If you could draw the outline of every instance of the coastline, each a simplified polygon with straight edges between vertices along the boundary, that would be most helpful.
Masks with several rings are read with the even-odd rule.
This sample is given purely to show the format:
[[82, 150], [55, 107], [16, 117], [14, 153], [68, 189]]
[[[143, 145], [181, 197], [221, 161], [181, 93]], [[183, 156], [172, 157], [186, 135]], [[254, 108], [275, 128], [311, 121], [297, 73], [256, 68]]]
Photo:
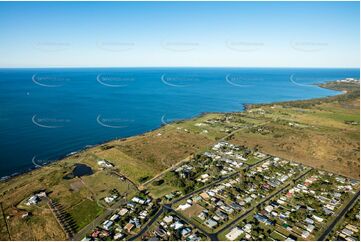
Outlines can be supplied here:
[[[76, 224], [82, 228], [86, 224], [105, 218], [109, 214], [103, 211], [106, 206], [103, 200], [115, 191], [123, 196], [125, 200], [131, 199], [142, 191], [157, 199], [178, 189], [180, 185], [170, 171], [188, 157], [203, 153], [226, 137], [225, 141], [231, 144], [267, 154], [323, 171], [349, 178], [359, 180], [359, 153], [354, 151], [359, 145], [359, 86], [359, 82], [355, 84], [347, 84], [349, 92], [314, 100], [313, 104], [304, 108], [298, 108], [293, 105], [276, 105], [285, 102], [274, 102], [253, 110], [238, 112], [212, 112], [202, 113], [191, 119], [176, 120], [172, 123], [142, 134], [103, 142], [98, 145], [80, 150], [75, 154], [71, 155], [40, 168], [22, 174], [0, 183], [0, 191], [3, 214], [7, 214], [11, 233], [13, 239], [34, 239], [34, 233], [28, 234], [29, 230], [46, 227], [47, 229], [36, 234], [37, 241], [48, 238], [67, 239], [49, 209], [43, 204], [32, 211], [25, 203], [31, 196], [39, 191], [46, 191], [50, 199], [57, 202], [66, 209]], [[69, 179], [65, 179], [69, 174], [73, 174], [79, 163], [91, 170], [91, 173]], [[29, 219], [35, 218], [34, 223], [29, 223], [21, 216], [28, 211], [32, 212]], [[98, 163], [102, 160], [110, 163], [113, 167], [104, 167]], [[165, 183], [161, 186], [154, 183], [160, 176]], [[291, 101], [302, 104], [309, 103], [309, 101]], [[357, 98], [351, 94], [357, 93]], [[90, 215], [84, 216], [84, 211]]]
[[333, 100], [334, 99], [345, 95], [349, 93], [349, 91], [338, 88], [333, 88], [332, 85], [337, 81], [327, 81], [323, 83], [316, 84], [318, 87], [341, 92], [334, 95], [317, 98], [305, 99], [292, 100], [286, 101], [279, 101], [267, 103], [251, 104], [242, 104], [243, 110], [239, 111], [221, 112], [203, 112], [190, 118], [180, 119], [166, 123], [167, 124], [162, 123], [157, 127], [146, 132], [126, 137], [106, 140], [98, 143], [97, 144], [87, 145], [83, 148], [76, 151], [71, 152], [67, 154], [59, 156], [59, 158], [50, 161], [43, 165], [34, 166], [23, 171], [16, 172], [10, 175], [0, 177], [0, 183], [6, 182], [15, 178], [19, 177], [48, 166], [53, 165], [62, 161], [69, 158], [75, 158], [81, 154], [86, 152], [93, 148], [95, 148], [118, 141], [125, 141], [131, 139], [135, 139], [146, 136], [146, 135], [156, 131], [167, 125], [174, 123], [180, 123], [194, 119], [198, 119], [210, 114], [220, 114], [222, 115], [247, 112], [249, 109], [256, 108], [262, 106], [268, 106], [289, 104], [293, 104], [301, 102], [309, 102]]
[[253, 104], [246, 104], [244, 105], [245, 109], [244, 111], [248, 111], [247, 110], [252, 108], [256, 108], [260, 106], [280, 105], [285, 104], [290, 104], [300, 102], [310, 102], [320, 100], [326, 100], [332, 98], [336, 98], [339, 96], [340, 96], [344, 95], [348, 93], [348, 90], [345, 90], [337, 89], [327, 86], [327, 85], [335, 83], [337, 81], [329, 81], [322, 83], [314, 84], [312, 84], [321, 88], [327, 89], [340, 92], [338, 94], [323, 97], [307, 99], [302, 99], [286, 101], [276, 102], [267, 103]]

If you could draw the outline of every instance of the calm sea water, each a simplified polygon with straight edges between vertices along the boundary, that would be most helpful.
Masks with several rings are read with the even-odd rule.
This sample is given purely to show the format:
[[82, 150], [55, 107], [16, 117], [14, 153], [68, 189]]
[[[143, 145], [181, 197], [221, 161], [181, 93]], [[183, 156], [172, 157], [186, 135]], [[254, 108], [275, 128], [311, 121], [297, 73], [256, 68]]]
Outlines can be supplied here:
[[334, 95], [339, 92], [323, 89], [311, 84], [349, 77], [359, 78], [359, 69], [276, 69], [254, 68], [147, 68], [89, 68], [87, 69], [0, 69], [0, 176], [7, 176], [34, 168], [35, 164], [41, 165], [88, 146], [100, 143], [111, 139], [139, 134], [156, 128], [165, 123], [180, 119], [193, 117], [203, 112], [212, 112], [241, 111], [245, 103], [261, 103], [290, 100], [306, 99]]

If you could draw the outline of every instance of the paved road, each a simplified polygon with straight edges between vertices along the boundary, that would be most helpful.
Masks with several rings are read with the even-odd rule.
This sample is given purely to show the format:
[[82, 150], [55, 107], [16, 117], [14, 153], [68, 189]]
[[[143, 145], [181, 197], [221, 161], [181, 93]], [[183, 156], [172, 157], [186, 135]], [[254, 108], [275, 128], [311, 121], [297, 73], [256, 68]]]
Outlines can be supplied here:
[[[139, 186], [139, 189], [142, 190], [147, 185], [158, 178], [165, 174], [165, 173], [174, 169], [184, 163], [191, 160], [194, 156], [195, 155], [191, 155], [187, 157], [173, 165], [155, 176], [149, 180], [143, 183]], [[237, 129], [226, 135], [222, 138], [217, 141], [216, 143], [221, 142], [219, 141], [224, 141], [231, 136], [240, 131], [249, 127], [242, 127], [238, 129]], [[268, 123], [270, 122], [266, 122], [262, 123], [254, 126], [257, 127]], [[264, 159], [250, 166], [251, 167], [265, 160], [266, 159]]]
[[228, 175], [222, 177], [209, 184], [202, 187], [187, 194], [183, 196], [178, 198], [170, 203], [172, 204], [172, 205], [180, 201], [189, 197], [206, 189], [226, 179], [234, 176], [238, 174], [239, 174], [238, 170], [237, 172], [232, 173]]
[[330, 225], [322, 234], [319, 238], [318, 240], [320, 241], [324, 241], [331, 232], [336, 225], [342, 218], [352, 207], [357, 199], [358, 199], [360, 195], [360, 191], [359, 190], [347, 205], [338, 215]]
[[283, 192], [287, 189], [288, 189], [291, 184], [298, 180], [302, 178], [312, 170], [313, 169], [309, 169], [309, 170], [303, 173], [296, 178], [284, 185], [281, 189], [276, 192], [273, 193], [267, 197], [262, 200], [254, 206], [241, 215], [230, 223], [228, 224], [216, 233], [218, 239], [218, 235], [220, 234], [229, 228], [230, 228], [236, 224], [241, 220], [247, 216], [257, 207], [262, 204], [268, 201], [277, 195]]
[[152, 225], [165, 211], [165, 206], [162, 206], [156, 213], [150, 221], [142, 228], [140, 232], [138, 232], [135, 236], [131, 237], [127, 240], [132, 241], [133, 241], [142, 236]]
[[[96, 218], [90, 223], [81, 230], [75, 235], [74, 234], [73, 240], [80, 240], [82, 239], [97, 226], [107, 217], [111, 215], [112, 211], [116, 208], [113, 208], [118, 204], [114, 204], [112, 208], [113, 209], [108, 210], [101, 215]], [[172, 205], [199, 192], [200, 192], [218, 183], [239, 173], [238, 170], [237, 172], [230, 174], [220, 178], [213, 182], [203, 187], [185, 195], [173, 201], [171, 204]], [[129, 240], [134, 240], [138, 238], [144, 234], [147, 230], [157, 219], [165, 210], [165, 206], [162, 207], [140, 232], [136, 235], [130, 238]], [[161, 176], [166, 172], [183, 163], [189, 160], [193, 156], [189, 156], [166, 170], [162, 172], [155, 177], [142, 184], [141, 187], [142, 187], [152, 181]], [[266, 157], [265, 159], [261, 160], [254, 164], [247, 167], [249, 168], [254, 166], [270, 158], [271, 157]], [[129, 179], [123, 175], [118, 173], [114, 172], [116, 175], [125, 177], [128, 180], [138, 189], [138, 187]], [[233, 132], [232, 134], [242, 129], [242, 128]], [[231, 135], [230, 134], [223, 138], [225, 138]], [[123, 203], [117, 206], [120, 207]]]
[[255, 163], [251, 165], [248, 165], [247, 169], [250, 169], [267, 160], [271, 158], [273, 158], [273, 156], [267, 155], [267, 157], [263, 159], [262, 159], [259, 161], [258, 161]]
[[242, 219], [249, 215], [255, 208], [261, 204], [266, 202], [273, 198], [275, 196], [289, 188], [291, 184], [289, 183], [281, 189], [265, 198], [261, 201], [245, 212], [243, 213], [237, 218], [230, 223], [228, 224], [220, 230], [214, 233], [210, 233], [205, 230], [201, 227], [196, 225], [191, 221], [180, 213], [179, 213], [173, 209], [169, 206], [168, 205], [167, 210], [171, 211], [184, 220], [188, 223], [191, 224], [201, 231], [204, 234], [210, 238], [210, 240], [214, 241], [218, 241], [219, 240], [218, 235], [223, 232], [237, 223]]
[[215, 233], [209, 233], [201, 227], [195, 224], [187, 218], [180, 213], [179, 213], [176, 211], [170, 206], [165, 205], [165, 207], [168, 211], [172, 212], [182, 219], [184, 221], [189, 224], [193, 225], [195, 227], [205, 235], [211, 240], [214, 241], [218, 240], [217, 238], [217, 234]]
[[191, 155], [187, 157], [173, 165], [155, 176], [149, 180], [143, 183], [139, 186], [140, 190], [141, 190], [148, 184], [165, 174], [165, 173], [174, 169], [184, 163], [191, 160], [193, 156], [194, 155]]
[[[121, 200], [115, 204], [109, 209], [108, 209], [102, 214], [96, 218], [90, 223], [73, 236], [72, 240], [80, 240], [83, 238], [97, 226], [107, 217], [110, 216], [114, 209], [118, 208], [124, 204], [124, 200]], [[189, 156], [175, 164], [167, 169], [163, 171], [151, 179], [142, 184], [138, 187], [132, 180], [122, 174], [113, 171], [114, 174], [124, 177], [135, 186], [138, 190], [156, 179], [160, 177], [168, 171], [173, 169], [183, 163], [190, 160], [192, 156]], [[172, 204], [173, 204], [181, 200], [191, 196], [194, 194], [204, 190], [215, 184], [233, 176], [240, 172], [236, 172], [229, 175], [223, 177], [203, 187], [173, 201]], [[148, 228], [153, 224], [160, 215], [164, 212], [165, 206], [163, 206], [156, 214], [138, 234], [128, 240], [133, 240], [137, 238], [143, 234], [146, 230]], [[232, 135], [245, 128], [246, 127], [242, 127], [228, 134], [218, 141], [224, 140]], [[253, 165], [248, 167], [251, 167], [269, 158], [268, 156], [266, 159], [260, 161]]]
[[[159, 217], [166, 211], [175, 211], [173, 212], [178, 215], [179, 214], [170, 207], [174, 204], [193, 195], [210, 187], [213, 185], [218, 183], [239, 173], [240, 172], [236, 172], [231, 174], [230, 174], [219, 179], [203, 187], [185, 195], [173, 201], [172, 203], [163, 205], [162, 207], [156, 214], [138, 234], [130, 238], [129, 240], [134, 240], [138, 238], [144, 234], [148, 228], [152, 226], [152, 225], [157, 219]], [[187, 219], [184, 218], [182, 219], [187, 221]]]
[[[222, 181], [232, 177], [240, 173], [238, 172], [240, 171], [236, 171], [236, 172], [230, 174], [222, 177], [216, 180], [211, 183], [189, 193], [173, 201], [172, 200], [172, 204], [174, 204], [182, 200], [191, 196], [204, 190]], [[272, 157], [266, 157], [266, 158], [261, 160], [254, 164], [247, 167], [248, 169], [258, 164], [267, 160]]]
[[256, 205], [252, 207], [248, 210], [233, 221], [232, 222], [228, 224], [216, 233], [218, 235], [220, 234], [229, 228], [230, 228], [240, 221], [241, 220], [247, 216], [256, 208], [260, 205], [268, 201], [277, 195], [283, 192], [287, 189], [289, 188], [290, 184], [287, 184], [287, 185], [278, 191], [270, 195], [262, 200]]
[[[218, 141], [226, 141], [226, 139], [227, 139], [236, 133], [244, 129], [249, 128], [248, 126], [243, 126], [245, 127], [242, 127], [233, 131], [225, 136]], [[264, 123], [254, 125], [253, 127], [256, 127], [264, 125], [271, 122], [268, 121], [266, 122], [262, 122]]]
[[101, 224], [105, 219], [113, 213], [115, 209], [119, 208], [125, 204], [127, 203], [127, 201], [123, 199], [120, 200], [111, 206], [111, 208], [107, 210], [97, 217], [89, 224], [76, 233], [73, 237], [72, 240], [76, 240], [77, 241], [81, 240], [95, 228]]
[[[226, 179], [234, 176], [240, 173], [238, 171], [220, 178], [211, 183], [181, 197], [173, 201], [169, 204], [163, 205], [162, 207], [156, 214], [147, 224], [138, 234], [128, 239], [131, 240], [135, 240], [143, 235], [147, 230], [165, 211], [172, 211], [188, 223], [194, 225], [193, 223], [192, 223], [186, 218], [171, 208], [171, 206], [178, 202], [187, 198], [208, 188]], [[218, 240], [217, 238], [217, 234], [212, 234], [197, 226], [194, 227], [196, 227], [203, 233], [207, 236], [212, 240]], [[261, 160], [249, 167], [252, 167], [272, 157], [266, 157], [265, 159]]]

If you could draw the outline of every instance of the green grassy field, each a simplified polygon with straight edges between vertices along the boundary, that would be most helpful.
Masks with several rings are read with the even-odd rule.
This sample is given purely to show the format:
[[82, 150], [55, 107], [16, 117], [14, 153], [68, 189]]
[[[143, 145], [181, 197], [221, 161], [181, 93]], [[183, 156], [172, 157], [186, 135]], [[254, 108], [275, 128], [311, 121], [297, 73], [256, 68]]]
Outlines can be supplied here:
[[77, 224], [79, 230], [91, 222], [94, 218], [98, 216], [103, 212], [103, 208], [99, 206], [98, 205], [95, 201], [90, 201], [92, 200], [85, 199], [77, 205], [73, 207], [69, 210], [69, 212], [71, 216]]

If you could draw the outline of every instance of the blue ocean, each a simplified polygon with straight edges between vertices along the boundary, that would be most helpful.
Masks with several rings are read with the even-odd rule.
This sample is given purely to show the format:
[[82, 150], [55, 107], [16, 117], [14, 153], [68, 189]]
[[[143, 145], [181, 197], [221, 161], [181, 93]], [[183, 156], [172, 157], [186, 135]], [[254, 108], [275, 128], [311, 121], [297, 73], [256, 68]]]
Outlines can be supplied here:
[[349, 77], [358, 79], [360, 74], [358, 69], [338, 69], [226, 68], [59, 68], [54, 69], [0, 69], [0, 177], [15, 175], [34, 168], [39, 163], [48, 163], [89, 146], [101, 143], [112, 139], [132, 136], [152, 130], [171, 121], [193, 117], [205, 112], [227, 112], [242, 111], [244, 104], [306, 99], [335, 95], [339, 92], [319, 88], [315, 84]]

